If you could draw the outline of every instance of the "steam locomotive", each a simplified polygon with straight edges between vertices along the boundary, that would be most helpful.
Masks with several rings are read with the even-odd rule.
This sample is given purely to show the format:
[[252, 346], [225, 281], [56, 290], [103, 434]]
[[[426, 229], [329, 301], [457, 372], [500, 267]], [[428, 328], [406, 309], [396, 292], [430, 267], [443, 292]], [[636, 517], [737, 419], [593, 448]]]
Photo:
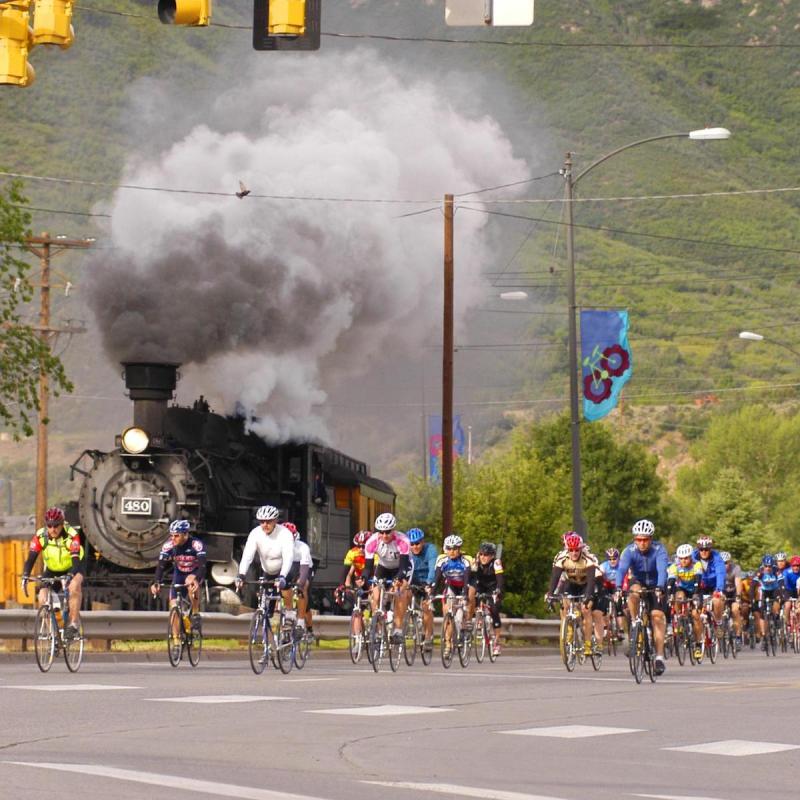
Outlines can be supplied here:
[[207, 547], [209, 568], [206, 584], [206, 608], [223, 611], [240, 604], [232, 589], [246, 538], [254, 523], [254, 512], [259, 505], [272, 504], [281, 509], [282, 520], [295, 522], [310, 547], [316, 566], [315, 590], [317, 607], [330, 608], [333, 589], [341, 578], [342, 561], [356, 531], [369, 527], [376, 515], [394, 508], [395, 493], [389, 484], [370, 476], [367, 465], [331, 448], [312, 442], [293, 442], [272, 446], [247, 429], [245, 417], [216, 415], [202, 397], [191, 407], [169, 406], [178, 378], [178, 363], [123, 363], [125, 384], [133, 404], [133, 425], [116, 437], [115, 448], [108, 452], [86, 449], [71, 466], [71, 479], [80, 478], [79, 500], [67, 506], [67, 518], [82, 529], [87, 561], [86, 603], [101, 602], [120, 609], [143, 609], [153, 607], [148, 588], [161, 546], [167, 538], [171, 519], [190, 518]]

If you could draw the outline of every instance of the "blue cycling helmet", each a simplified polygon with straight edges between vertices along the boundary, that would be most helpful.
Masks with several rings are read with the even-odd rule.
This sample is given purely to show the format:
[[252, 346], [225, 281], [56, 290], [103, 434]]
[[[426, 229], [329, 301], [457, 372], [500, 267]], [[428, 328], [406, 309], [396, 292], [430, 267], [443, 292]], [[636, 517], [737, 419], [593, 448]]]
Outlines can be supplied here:
[[775, 567], [775, 560], [772, 555], [766, 553], [762, 559], [762, 567]]
[[172, 534], [181, 534], [188, 533], [191, 529], [191, 524], [188, 520], [182, 519], [177, 519], [172, 522], [169, 527], [169, 532]]
[[407, 536], [411, 544], [417, 543], [423, 540], [425, 536], [424, 531], [419, 528], [412, 528], [407, 531]]

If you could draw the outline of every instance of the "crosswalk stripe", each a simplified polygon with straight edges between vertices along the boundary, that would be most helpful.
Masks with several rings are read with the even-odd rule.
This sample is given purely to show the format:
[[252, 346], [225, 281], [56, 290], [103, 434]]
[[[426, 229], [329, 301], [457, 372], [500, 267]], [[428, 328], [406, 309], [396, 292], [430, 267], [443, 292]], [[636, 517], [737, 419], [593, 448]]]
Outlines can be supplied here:
[[690, 745], [662, 748], [664, 750], [712, 755], [731, 756], [738, 757], [774, 753], [797, 749], [800, 749], [800, 745], [758, 741], [738, 740], [734, 739]]
[[176, 776], [87, 764], [78, 764], [35, 762], [4, 761], [0, 763], [88, 775], [163, 787], [204, 794], [235, 798], [242, 800], [322, 800], [321, 798], [259, 788], [214, 782]]
[[463, 797], [483, 798], [487, 800], [564, 800], [552, 796], [536, 795], [500, 790], [449, 784], [379, 781], [361, 781], [361, 783], [392, 788], [406, 789], [436, 793], [457, 795]]
[[257, 701], [279, 701], [292, 700], [297, 698], [282, 696], [244, 695], [209, 695], [207, 696], [167, 697], [157, 698], [145, 698], [149, 701], [156, 702], [207, 704], [242, 703]]

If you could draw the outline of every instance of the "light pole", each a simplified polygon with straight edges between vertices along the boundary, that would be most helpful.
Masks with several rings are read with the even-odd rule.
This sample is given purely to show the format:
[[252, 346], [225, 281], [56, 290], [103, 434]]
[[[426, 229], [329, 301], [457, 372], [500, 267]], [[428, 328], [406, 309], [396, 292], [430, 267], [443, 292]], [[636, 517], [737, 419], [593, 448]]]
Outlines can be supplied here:
[[585, 537], [586, 533], [582, 510], [582, 490], [580, 444], [580, 430], [578, 368], [577, 306], [576, 297], [573, 210], [574, 186], [596, 167], [624, 151], [651, 142], [675, 138], [686, 138], [699, 141], [726, 139], [730, 137], [730, 131], [724, 128], [707, 128], [693, 131], [657, 135], [634, 141], [620, 147], [597, 159], [577, 175], [573, 175], [572, 153], [568, 152], [561, 172], [565, 182], [565, 196], [567, 215], [568, 302], [569, 312], [568, 340], [570, 384], [570, 416], [571, 438], [573, 529]]
[[800, 359], [800, 352], [783, 342], [769, 338], [757, 333], [748, 331], [743, 331], [738, 334], [740, 339], [752, 341], [765, 341], [771, 344], [782, 347], [787, 350]]

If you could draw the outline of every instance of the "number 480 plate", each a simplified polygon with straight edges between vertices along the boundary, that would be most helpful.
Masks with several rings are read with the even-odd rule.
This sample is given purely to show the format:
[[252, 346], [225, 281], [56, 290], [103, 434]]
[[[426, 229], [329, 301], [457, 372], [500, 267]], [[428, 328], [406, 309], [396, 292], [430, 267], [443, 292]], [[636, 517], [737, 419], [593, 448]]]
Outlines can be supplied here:
[[142, 515], [146, 516], [152, 513], [152, 498], [130, 497], [122, 497], [121, 513], [128, 515]]

